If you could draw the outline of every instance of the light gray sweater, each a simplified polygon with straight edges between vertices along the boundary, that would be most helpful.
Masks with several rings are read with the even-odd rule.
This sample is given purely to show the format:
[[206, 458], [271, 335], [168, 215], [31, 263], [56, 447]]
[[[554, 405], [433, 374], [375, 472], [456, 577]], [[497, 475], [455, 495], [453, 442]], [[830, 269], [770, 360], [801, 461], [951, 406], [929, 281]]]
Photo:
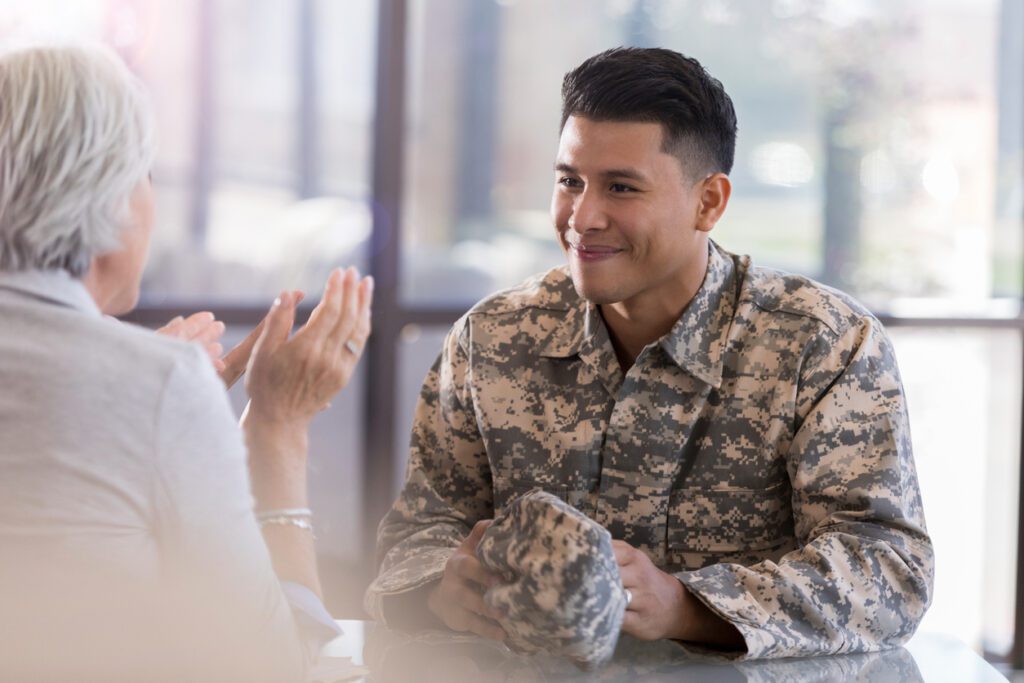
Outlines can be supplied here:
[[37, 680], [69, 673], [77, 680], [128, 680], [134, 677], [204, 680], [286, 680], [302, 678], [304, 656], [295, 621], [253, 517], [243, 440], [222, 385], [201, 348], [102, 316], [83, 285], [63, 272], [0, 273], [0, 673]]

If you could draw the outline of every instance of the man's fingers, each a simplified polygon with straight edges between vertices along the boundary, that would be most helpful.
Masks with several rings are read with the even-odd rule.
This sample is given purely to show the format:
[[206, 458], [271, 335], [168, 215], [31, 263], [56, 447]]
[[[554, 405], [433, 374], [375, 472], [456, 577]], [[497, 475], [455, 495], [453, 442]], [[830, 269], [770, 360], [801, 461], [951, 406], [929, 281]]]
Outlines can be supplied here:
[[499, 611], [492, 608], [486, 604], [483, 594], [474, 588], [470, 584], [464, 583], [457, 587], [454, 595], [457, 603], [464, 609], [492, 620], [498, 619], [501, 615]]
[[504, 641], [507, 637], [505, 631], [498, 625], [494, 622], [478, 614], [464, 610], [461, 616], [461, 621], [464, 628], [459, 630], [469, 631], [479, 636], [493, 640]]
[[453, 561], [453, 568], [456, 575], [460, 578], [474, 583], [485, 589], [492, 587], [500, 582], [500, 578], [485, 568], [474, 555], [466, 554]]
[[624, 616], [621, 628], [622, 632], [632, 635], [637, 635], [637, 627], [640, 620], [639, 614], [635, 611], [627, 610]]
[[612, 547], [613, 553], [620, 568], [628, 565], [632, 563], [636, 556], [636, 549], [624, 541], [618, 540], [612, 540]]
[[619, 566], [620, 577], [624, 588], [630, 590], [636, 599], [637, 588], [642, 586], [643, 582], [635, 565], [629, 564]]
[[462, 544], [463, 548], [474, 553], [486, 529], [493, 523], [493, 519], [477, 521], [471, 531], [464, 540]]
[[293, 295], [289, 292], [283, 292], [275, 301], [264, 320], [264, 328], [254, 345], [253, 354], [258, 356], [262, 353], [273, 351], [287, 341], [290, 332], [294, 324], [295, 310], [295, 301]]

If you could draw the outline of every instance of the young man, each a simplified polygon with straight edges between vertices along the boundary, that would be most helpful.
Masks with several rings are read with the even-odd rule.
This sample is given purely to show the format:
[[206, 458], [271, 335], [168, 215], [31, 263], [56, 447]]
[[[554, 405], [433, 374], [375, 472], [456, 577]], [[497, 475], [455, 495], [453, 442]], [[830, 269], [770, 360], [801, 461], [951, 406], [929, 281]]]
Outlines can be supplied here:
[[664, 49], [611, 49], [588, 60], [564, 77], [561, 137], [555, 167], [551, 217], [569, 263], [479, 303], [456, 323], [425, 383], [416, 416], [406, 485], [379, 529], [380, 575], [366, 596], [372, 615], [393, 625], [436, 625], [501, 639], [500, 617], [485, 605], [481, 593], [497, 580], [478, 564], [473, 551], [489, 519], [519, 493], [538, 486], [559, 495], [612, 532], [623, 584], [632, 596], [622, 630], [643, 639], [668, 638], [738, 651], [754, 658], [873, 650], [898, 644], [911, 636], [930, 602], [934, 554], [925, 527], [900, 381], [891, 345], [877, 320], [849, 297], [804, 278], [760, 268], [719, 248], [707, 237], [728, 206], [736, 127], [733, 105], [721, 85], [694, 60]]

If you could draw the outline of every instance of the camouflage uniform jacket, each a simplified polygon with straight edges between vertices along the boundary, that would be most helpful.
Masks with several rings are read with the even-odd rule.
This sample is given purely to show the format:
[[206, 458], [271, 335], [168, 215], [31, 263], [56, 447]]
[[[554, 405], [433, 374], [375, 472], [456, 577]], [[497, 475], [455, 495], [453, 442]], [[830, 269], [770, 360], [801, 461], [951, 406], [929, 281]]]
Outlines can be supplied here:
[[537, 486], [556, 494], [606, 527], [612, 535], [641, 549], [744, 636], [748, 657], [778, 657], [877, 650], [901, 643], [911, 636], [931, 600], [934, 555], [926, 529], [911, 446], [904, 395], [891, 344], [879, 322], [851, 298], [807, 279], [758, 267], [712, 243], [705, 281], [670, 333], [643, 349], [627, 373], [621, 371], [600, 312], [577, 294], [564, 266], [480, 302], [455, 324], [423, 387], [416, 414], [405, 486], [378, 531], [380, 574], [367, 593], [366, 604], [373, 617], [386, 621], [388, 599], [439, 579], [447, 559], [477, 520], [490, 518], [518, 494]]

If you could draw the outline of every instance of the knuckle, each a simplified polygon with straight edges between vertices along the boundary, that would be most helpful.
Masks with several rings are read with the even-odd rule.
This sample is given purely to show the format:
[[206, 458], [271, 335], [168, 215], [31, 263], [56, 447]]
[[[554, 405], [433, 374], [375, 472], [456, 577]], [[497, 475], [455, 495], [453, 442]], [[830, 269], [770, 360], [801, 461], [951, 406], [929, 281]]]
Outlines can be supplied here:
[[466, 563], [467, 555], [460, 551], [455, 553], [449, 561], [448, 566], [451, 570], [453, 577], [461, 577], [464, 575], [466, 568]]

